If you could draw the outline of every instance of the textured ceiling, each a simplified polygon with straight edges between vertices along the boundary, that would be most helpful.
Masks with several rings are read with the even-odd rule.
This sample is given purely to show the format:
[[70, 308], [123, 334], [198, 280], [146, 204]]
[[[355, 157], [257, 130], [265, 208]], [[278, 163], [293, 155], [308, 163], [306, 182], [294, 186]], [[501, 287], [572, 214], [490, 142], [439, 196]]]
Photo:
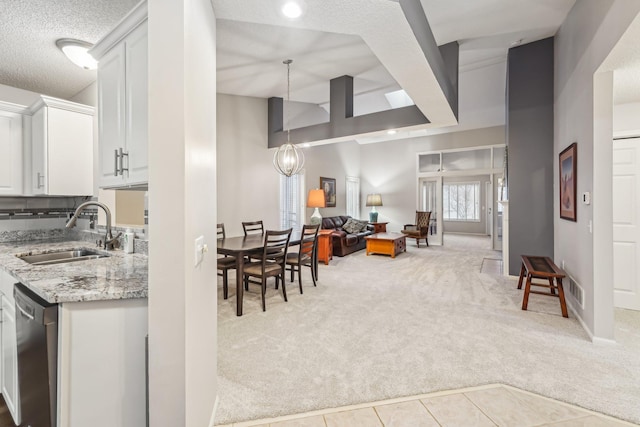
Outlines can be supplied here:
[[[394, 49], [391, 44], [383, 45], [383, 40], [369, 41], [352, 28], [344, 28], [345, 20], [333, 20], [336, 15], [353, 14], [357, 25], [391, 32], [386, 27], [395, 25], [397, 2], [381, 0], [335, 2], [335, 7], [323, 0], [306, 0], [307, 14], [300, 22], [283, 20], [278, 11], [279, 0], [212, 0], [218, 19], [218, 45], [218, 89], [222, 92], [264, 97], [286, 95], [285, 69], [281, 60], [292, 57], [292, 99], [320, 104], [328, 101], [328, 79], [345, 74], [353, 75], [356, 93], [368, 95], [368, 102], [373, 102], [375, 93], [381, 100], [383, 93], [406, 86], [411, 77], [413, 62], [403, 63], [403, 55], [410, 55], [413, 48], [397, 53], [384, 51]], [[67, 60], [54, 44], [58, 38], [74, 38], [94, 42], [101, 38], [136, 4], [138, 0], [1, 0], [0, 5], [0, 84], [64, 98], [72, 97], [96, 79], [95, 71], [82, 70]], [[460, 42], [460, 67], [462, 71], [504, 61], [510, 44], [520, 38], [525, 43], [553, 35], [576, 0], [421, 0], [437, 42], [441, 44], [456, 40]], [[640, 50], [638, 42], [640, 30], [623, 38], [624, 45], [610, 62], [616, 70], [616, 103], [640, 101]], [[409, 84], [409, 88], [428, 97], [422, 88]], [[367, 6], [354, 9], [353, 5], [361, 3]], [[246, 18], [261, 13], [261, 19]]]
[[0, 29], [0, 84], [6, 85], [62, 98], [69, 98], [83, 89], [96, 79], [96, 72], [81, 69], [69, 61], [55, 45], [56, 40], [62, 38], [74, 38], [94, 43], [110, 30], [138, 2], [136, 0], [0, 0], [0, 15], [2, 22]]

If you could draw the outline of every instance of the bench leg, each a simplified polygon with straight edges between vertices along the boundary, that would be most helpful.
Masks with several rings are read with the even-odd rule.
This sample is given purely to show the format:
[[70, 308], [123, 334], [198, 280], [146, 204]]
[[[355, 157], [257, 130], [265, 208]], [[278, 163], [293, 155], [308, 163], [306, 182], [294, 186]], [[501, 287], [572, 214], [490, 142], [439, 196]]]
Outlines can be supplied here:
[[549, 278], [548, 281], [549, 281], [550, 289], [550, 293], [553, 295], [557, 294], [556, 293], [556, 285], [555, 287], [553, 278]]
[[522, 305], [522, 310], [527, 310], [529, 296], [531, 284], [531, 280], [532, 278], [531, 274], [527, 274], [526, 282]]
[[522, 284], [525, 273], [525, 266], [523, 262], [521, 265], [520, 275], [519, 278], [517, 290], [522, 288]]
[[568, 314], [567, 309], [564, 292], [561, 278], [556, 278], [557, 284], [562, 313], [563, 317], [568, 318]]

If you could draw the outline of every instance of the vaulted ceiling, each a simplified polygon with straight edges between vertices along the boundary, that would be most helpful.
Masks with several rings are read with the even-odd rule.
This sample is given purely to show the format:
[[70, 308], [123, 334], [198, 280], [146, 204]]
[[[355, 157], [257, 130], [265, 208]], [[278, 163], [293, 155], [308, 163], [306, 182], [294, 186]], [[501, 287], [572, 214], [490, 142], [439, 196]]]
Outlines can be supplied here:
[[[286, 95], [286, 83], [283, 59], [292, 58], [292, 99], [319, 104], [328, 102], [328, 79], [346, 74], [354, 76], [356, 95], [370, 94], [370, 102], [374, 102], [375, 96], [404, 87], [428, 104], [430, 87], [423, 88], [415, 69], [421, 65], [411, 56], [415, 53], [401, 45], [402, 52], [394, 51], [395, 45], [382, 38], [375, 40], [377, 34], [393, 34], [397, 24], [399, 4], [392, 0], [368, 0], [356, 9], [357, 1], [306, 0], [306, 14], [298, 21], [287, 20], [279, 14], [280, 0], [212, 0], [218, 21], [218, 92], [263, 97]], [[109, 31], [135, 4], [136, 0], [3, 0], [0, 4], [0, 16], [4, 17], [0, 31], [0, 83], [36, 92], [64, 98], [73, 96], [95, 80], [96, 72], [83, 70], [70, 63], [56, 47], [55, 41], [60, 38], [75, 38], [94, 43]], [[460, 44], [460, 71], [464, 71], [504, 61], [511, 43], [525, 43], [554, 35], [576, 0], [421, 0], [438, 45], [457, 40]], [[636, 72], [619, 75], [616, 96], [618, 102], [640, 101], [640, 82]], [[628, 57], [623, 63], [625, 69], [638, 69], [639, 65]]]

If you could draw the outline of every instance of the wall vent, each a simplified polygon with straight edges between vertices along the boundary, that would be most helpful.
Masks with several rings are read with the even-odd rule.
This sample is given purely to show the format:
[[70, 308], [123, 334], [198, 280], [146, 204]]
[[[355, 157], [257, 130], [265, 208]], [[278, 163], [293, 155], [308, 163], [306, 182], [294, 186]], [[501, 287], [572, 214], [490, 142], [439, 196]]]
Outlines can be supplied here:
[[582, 309], [584, 309], [584, 296], [583, 289], [571, 276], [567, 276], [568, 280], [568, 288], [569, 292], [579, 304]]

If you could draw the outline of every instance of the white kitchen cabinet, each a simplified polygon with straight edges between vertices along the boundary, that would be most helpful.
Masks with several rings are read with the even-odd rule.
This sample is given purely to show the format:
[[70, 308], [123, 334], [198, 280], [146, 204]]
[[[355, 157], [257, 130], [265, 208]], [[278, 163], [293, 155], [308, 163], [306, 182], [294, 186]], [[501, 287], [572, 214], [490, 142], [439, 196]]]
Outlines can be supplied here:
[[93, 195], [93, 108], [88, 106], [45, 96], [41, 96], [39, 100], [31, 107], [32, 117], [31, 123], [32, 137], [31, 168], [32, 195], [74, 196]]
[[122, 188], [147, 185], [148, 179], [148, 57], [146, 1], [138, 5], [112, 32], [108, 34], [95, 45], [91, 53], [98, 61], [98, 79], [99, 169], [96, 175], [100, 188]]
[[14, 104], [0, 102], [0, 196], [5, 196], [22, 195], [23, 191], [23, 134], [22, 130], [23, 122], [23, 116], [20, 112], [25, 108]]
[[1, 297], [2, 316], [1, 331], [2, 350], [0, 362], [1, 380], [1, 391], [7, 407], [13, 418], [16, 425], [20, 425], [20, 414], [17, 357], [17, 348], [15, 306], [13, 296], [3, 295]]

